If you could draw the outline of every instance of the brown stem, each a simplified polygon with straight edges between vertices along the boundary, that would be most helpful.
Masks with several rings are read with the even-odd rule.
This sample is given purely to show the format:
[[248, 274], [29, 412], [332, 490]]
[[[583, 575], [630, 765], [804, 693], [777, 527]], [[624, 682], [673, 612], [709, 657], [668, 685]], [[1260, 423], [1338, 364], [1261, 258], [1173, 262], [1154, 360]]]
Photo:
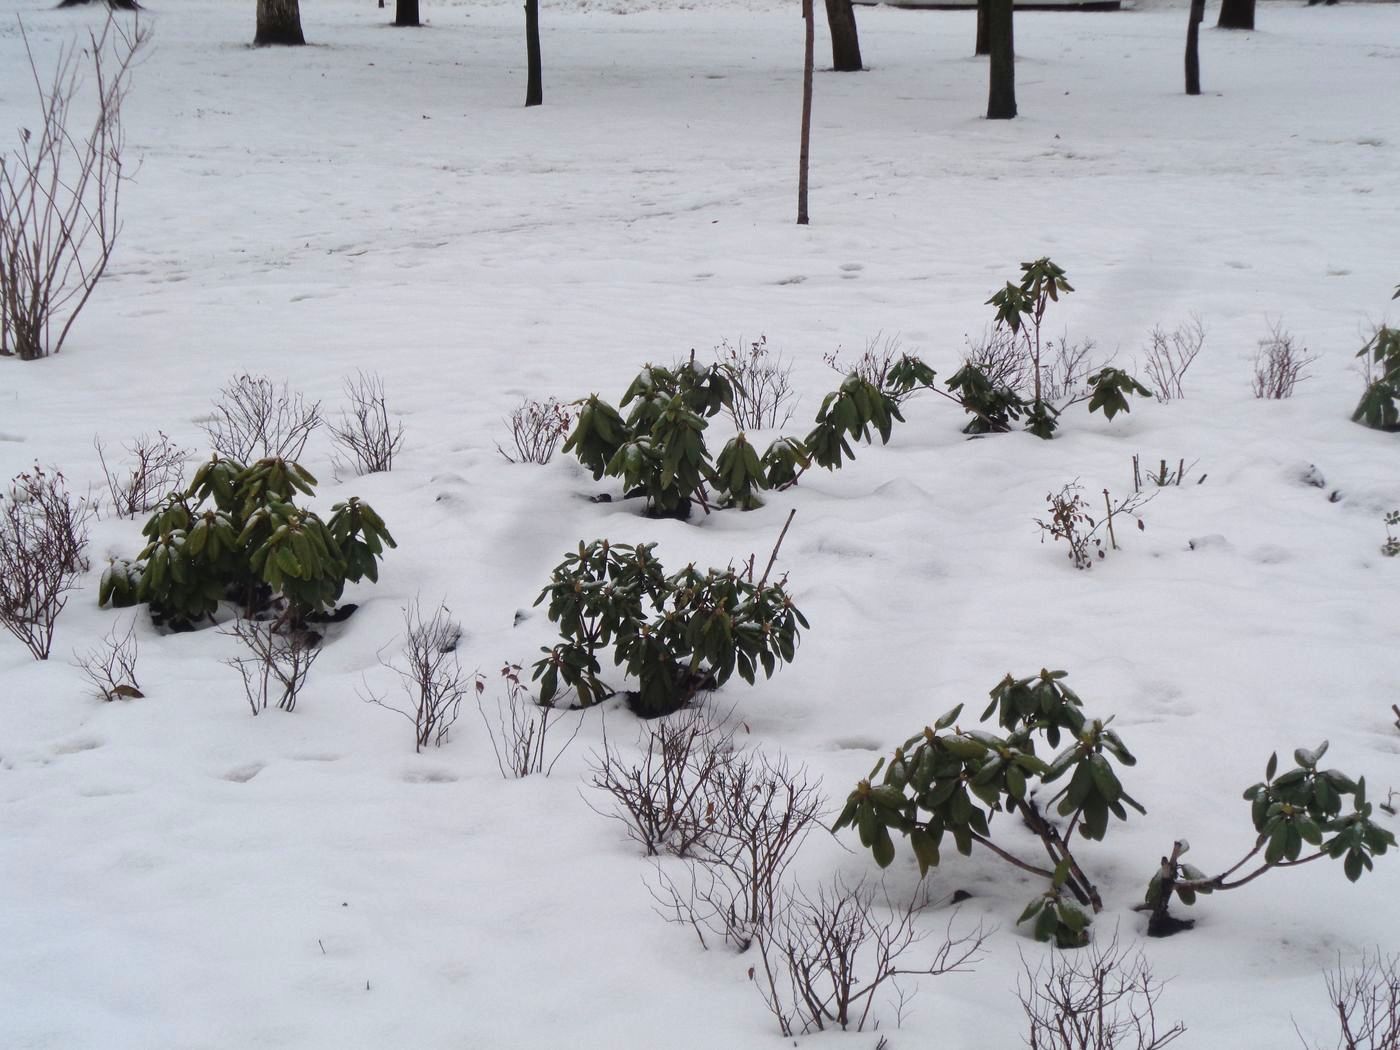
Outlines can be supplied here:
[[771, 553], [763, 575], [758, 584], [758, 590], [762, 590], [765, 585], [790, 525], [796, 513], [796, 509], [792, 508]]

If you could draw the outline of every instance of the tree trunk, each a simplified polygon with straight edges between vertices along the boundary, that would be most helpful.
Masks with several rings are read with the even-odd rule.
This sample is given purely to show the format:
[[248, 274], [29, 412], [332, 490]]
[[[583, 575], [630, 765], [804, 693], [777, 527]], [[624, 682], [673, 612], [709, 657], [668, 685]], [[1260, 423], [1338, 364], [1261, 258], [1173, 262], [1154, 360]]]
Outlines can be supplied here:
[[986, 0], [977, 0], [976, 38], [974, 56], [988, 56], [990, 51], [987, 39], [986, 22]]
[[990, 83], [987, 119], [1011, 119], [1017, 115], [1014, 79], [1014, 37], [1012, 0], [984, 0], [986, 11], [986, 27], [989, 46]]
[[1198, 42], [1199, 44], [1199, 28], [1204, 16], [1205, 0], [1191, 0], [1185, 54], [1185, 85], [1186, 93], [1191, 96], [1197, 96], [1201, 94]]
[[395, 16], [394, 25], [401, 27], [416, 27], [420, 26], [419, 0], [396, 0]]
[[279, 45], [304, 45], [305, 41], [300, 22], [298, 0], [257, 0], [257, 27], [254, 46]]
[[1255, 15], [1255, 0], [1223, 0], [1217, 24], [1217, 28], [1253, 30]]
[[851, 0], [826, 0], [826, 9], [833, 56], [833, 67], [835, 71], [863, 71], [863, 66], [856, 21]]
[[538, 9], [538, 0], [525, 0], [525, 11], [527, 58], [527, 88], [525, 105], [528, 107], [542, 104], [542, 83]]
[[802, 10], [805, 27], [805, 39], [802, 112], [800, 141], [797, 224], [808, 225], [808, 171], [814, 61], [814, 0], [803, 0]]

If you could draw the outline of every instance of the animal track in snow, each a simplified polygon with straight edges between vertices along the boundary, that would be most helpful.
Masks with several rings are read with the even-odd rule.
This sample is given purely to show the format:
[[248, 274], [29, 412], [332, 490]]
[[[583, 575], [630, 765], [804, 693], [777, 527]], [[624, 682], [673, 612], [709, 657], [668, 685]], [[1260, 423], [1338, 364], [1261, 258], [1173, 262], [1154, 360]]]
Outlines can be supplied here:
[[408, 783], [450, 783], [458, 780], [457, 775], [441, 770], [409, 770], [403, 775], [403, 780]]
[[254, 762], [230, 770], [223, 774], [222, 779], [237, 783], [245, 783], [251, 780], [266, 766], [262, 763]]
[[57, 755], [75, 754], [100, 748], [105, 742], [98, 737], [84, 736], [70, 739], [54, 746], [53, 753]]

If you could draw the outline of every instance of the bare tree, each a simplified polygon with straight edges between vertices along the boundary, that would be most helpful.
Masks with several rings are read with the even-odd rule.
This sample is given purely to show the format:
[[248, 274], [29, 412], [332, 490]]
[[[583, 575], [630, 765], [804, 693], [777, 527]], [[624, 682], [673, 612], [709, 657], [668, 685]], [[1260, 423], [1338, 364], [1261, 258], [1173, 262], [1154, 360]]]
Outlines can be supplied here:
[[419, 0], [396, 0], [395, 16], [394, 25], [400, 27], [417, 27], [421, 25], [419, 7]]
[[31, 471], [20, 474], [11, 482], [8, 493], [0, 493], [0, 625], [22, 642], [37, 660], [46, 660], [50, 654], [56, 621], [79, 577], [90, 567], [84, 553], [88, 542], [87, 526], [92, 512], [87, 500], [69, 495], [62, 473], [48, 473], [36, 465]]
[[539, 26], [539, 0], [524, 0], [525, 22], [527, 53], [527, 87], [525, 107], [542, 105], [542, 69]]
[[361, 692], [361, 699], [400, 714], [414, 724], [415, 751], [420, 752], [427, 746], [440, 747], [447, 739], [469, 689], [479, 692], [483, 686], [479, 674], [463, 672], [456, 652], [462, 629], [443, 605], [426, 618], [417, 602], [404, 609], [405, 638], [402, 653], [406, 667], [380, 660], [400, 677], [407, 706], [399, 706], [372, 692]]
[[226, 632], [241, 642], [251, 655], [229, 658], [223, 662], [240, 673], [247, 701], [254, 716], [267, 709], [270, 700], [275, 694], [279, 710], [294, 711], [300, 693], [306, 682], [310, 669], [320, 654], [319, 636], [311, 632], [296, 630], [279, 631], [275, 622], [239, 618], [232, 622]]
[[826, 0], [827, 17], [833, 55], [833, 70], [838, 71], [863, 71], [863, 65], [857, 25], [851, 0]]
[[124, 446], [132, 464], [126, 468], [110, 468], [105, 459], [105, 449], [100, 438], [94, 440], [114, 512], [119, 517], [131, 517], [150, 511], [170, 492], [179, 486], [183, 476], [184, 463], [188, 455], [187, 451], [179, 447], [161, 430], [153, 437], [143, 434]]
[[786, 895], [785, 904], [772, 927], [758, 931], [758, 962], [749, 973], [784, 1036], [831, 1028], [863, 1030], [871, 1020], [877, 993], [893, 995], [898, 1018], [913, 993], [901, 985], [901, 978], [966, 972], [979, 957], [986, 935], [981, 926], [966, 934], [953, 936], [951, 920], [943, 940], [930, 957], [914, 962], [906, 959], [906, 953], [926, 939], [927, 932], [918, 928], [915, 919], [927, 902], [922, 895], [897, 904], [882, 887], [879, 895], [862, 881], [852, 886], [838, 877], [812, 895], [798, 890]]
[[320, 402], [307, 403], [303, 395], [291, 391], [286, 381], [276, 385], [268, 377], [243, 374], [233, 378], [221, 390], [210, 417], [201, 424], [213, 448], [222, 455], [245, 464], [268, 456], [294, 461], [300, 457], [311, 435], [323, 422], [319, 409]]
[[1160, 1050], [1186, 1032], [1179, 1022], [1159, 1032], [1154, 1008], [1162, 990], [1142, 952], [1121, 947], [1116, 936], [1104, 946], [1093, 944], [1072, 953], [1054, 952], [1036, 969], [1023, 959], [1024, 976], [1018, 980], [1018, 994], [1029, 1025], [1027, 1044], [1032, 1050]]
[[[120, 230], [119, 207], [124, 174], [122, 109], [135, 59], [150, 33], [138, 25], [127, 28], [109, 16], [100, 31], [89, 31], [86, 45], [70, 44], [61, 49], [51, 76], [44, 80], [21, 21], [19, 30], [41, 111], [31, 126], [21, 128], [19, 148], [0, 157], [0, 354], [31, 360], [58, 353], [110, 262]], [[74, 103], [90, 94], [97, 110], [85, 135]], [[80, 91], [90, 77], [93, 91]]]
[[99, 647], [82, 654], [75, 653], [75, 663], [92, 683], [96, 697], [105, 702], [121, 699], [143, 698], [135, 672], [139, 649], [135, 633], [135, 617], [128, 622], [124, 632], [115, 627], [110, 630]]
[[344, 390], [350, 401], [349, 409], [342, 412], [339, 424], [331, 423], [329, 429], [333, 440], [343, 454], [336, 464], [358, 475], [390, 471], [403, 442], [403, 424], [390, 421], [382, 377], [376, 373], [361, 372], [345, 380]]

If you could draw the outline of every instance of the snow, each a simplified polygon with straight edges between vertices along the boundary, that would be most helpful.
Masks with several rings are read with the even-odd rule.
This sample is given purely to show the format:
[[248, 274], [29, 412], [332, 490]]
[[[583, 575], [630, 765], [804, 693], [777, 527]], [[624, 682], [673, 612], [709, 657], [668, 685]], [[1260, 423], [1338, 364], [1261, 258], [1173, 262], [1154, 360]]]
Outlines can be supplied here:
[[[544, 107], [526, 111], [518, 5], [425, 2], [426, 28], [398, 31], [366, 0], [303, 4], [308, 49], [251, 51], [252, 3], [151, 3], [154, 42], [128, 99], [128, 155], [140, 160], [115, 261], [59, 358], [0, 362], [0, 477], [53, 463], [80, 489], [100, 482], [94, 436], [113, 446], [158, 427], [203, 456], [201, 420], [222, 383], [242, 370], [287, 381], [335, 413], [344, 376], [379, 371], [407, 447], [392, 474], [335, 480], [324, 429], [307, 452], [321, 507], [354, 493], [376, 506], [397, 538], [377, 584], [351, 588], [360, 612], [332, 631], [296, 711], [249, 716], [221, 633], [163, 635], [139, 618], [141, 701], [99, 704], [67, 657], [133, 614], [95, 608], [104, 561], [139, 550], [139, 524], [105, 517], [93, 527], [93, 571], [60, 620], [54, 658], [39, 665], [8, 635], [0, 642], [0, 1046], [17, 1048], [768, 1047], [780, 1040], [746, 974], [753, 958], [712, 949], [653, 914], [647, 863], [583, 785], [590, 748], [634, 733], [626, 710], [592, 711], [552, 777], [503, 782], [473, 710], [443, 748], [415, 756], [406, 724], [358, 695], [388, 687], [405, 603], [445, 601], [462, 623], [467, 667], [529, 661], [555, 637], [534, 600], [554, 564], [582, 538], [655, 543], [666, 564], [720, 565], [769, 552], [790, 507], [798, 512], [778, 562], [811, 625], [793, 665], [751, 689], [736, 679], [711, 701], [736, 706], [751, 741], [822, 776], [831, 814], [880, 755], [961, 700], [973, 710], [1000, 676], [1063, 667], [1093, 715], [1109, 715], [1140, 761], [1123, 783], [1150, 811], [1078, 851], [1108, 903], [1095, 930], [1135, 942], [1145, 922], [1134, 910], [1159, 856], [1184, 835], [1199, 867], [1221, 870], [1253, 842], [1243, 789], [1260, 778], [1269, 753], [1331, 740], [1328, 762], [1367, 779], [1375, 800], [1400, 781], [1394, 563], [1380, 556], [1384, 513], [1400, 504], [1395, 438], [1348, 422], [1361, 388], [1352, 357], [1400, 280], [1394, 229], [1400, 190], [1400, 9], [1261, 4], [1256, 33], [1203, 32], [1203, 97], [1180, 93], [1185, 5], [1154, 3], [1116, 14], [1018, 13], [1018, 119], [985, 122], [985, 68], [970, 55], [974, 13], [858, 9], [867, 72], [816, 77], [810, 228], [794, 225], [801, 35], [795, 4], [544, 4]], [[821, 355], [894, 334], [947, 377], [991, 317], [987, 296], [1041, 254], [1064, 266], [1076, 290], [1049, 320], [1132, 371], [1151, 328], [1201, 316], [1208, 338], [1179, 402], [1135, 404], [1111, 423], [1073, 407], [1052, 443], [1021, 434], [967, 441], [957, 408], [928, 394], [912, 400], [888, 447], [865, 449], [840, 473], [813, 472], [759, 511], [660, 523], [586, 497], [605, 489], [566, 457], [543, 468], [507, 464], [493, 448], [520, 397], [618, 397], [640, 366], [762, 334], [794, 363], [798, 435], [837, 378]], [[1166, 987], [1158, 1015], [1186, 1022], [1190, 1045], [1269, 1050], [1329, 1031], [1322, 971], [1369, 948], [1398, 949], [1395, 859], [1351, 886], [1331, 861], [1279, 873], [1194, 907], [1195, 931], [1142, 945]], [[891, 1005], [879, 1011], [892, 1046], [1011, 1047], [1023, 1038], [1015, 978], [1047, 952], [1013, 924], [1037, 883], [978, 852], [929, 875], [935, 898], [970, 889], [954, 927], [996, 926], [976, 973], [926, 980], [898, 1032]], [[1089, 498], [1130, 491], [1132, 456], [1194, 462], [1207, 481], [1163, 490], [1105, 563], [1080, 573], [1034, 527], [1046, 494], [1078, 478]], [[1250, 397], [1252, 355], [1275, 321], [1319, 356], [1291, 401]], [[804, 880], [876, 874], [854, 837], [813, 836], [794, 870]], [[0, 18], [0, 127], [33, 119], [16, 21]], [[15, 0], [40, 64], [98, 14]], [[918, 873], [904, 844], [887, 878], [893, 894], [913, 893]]]

